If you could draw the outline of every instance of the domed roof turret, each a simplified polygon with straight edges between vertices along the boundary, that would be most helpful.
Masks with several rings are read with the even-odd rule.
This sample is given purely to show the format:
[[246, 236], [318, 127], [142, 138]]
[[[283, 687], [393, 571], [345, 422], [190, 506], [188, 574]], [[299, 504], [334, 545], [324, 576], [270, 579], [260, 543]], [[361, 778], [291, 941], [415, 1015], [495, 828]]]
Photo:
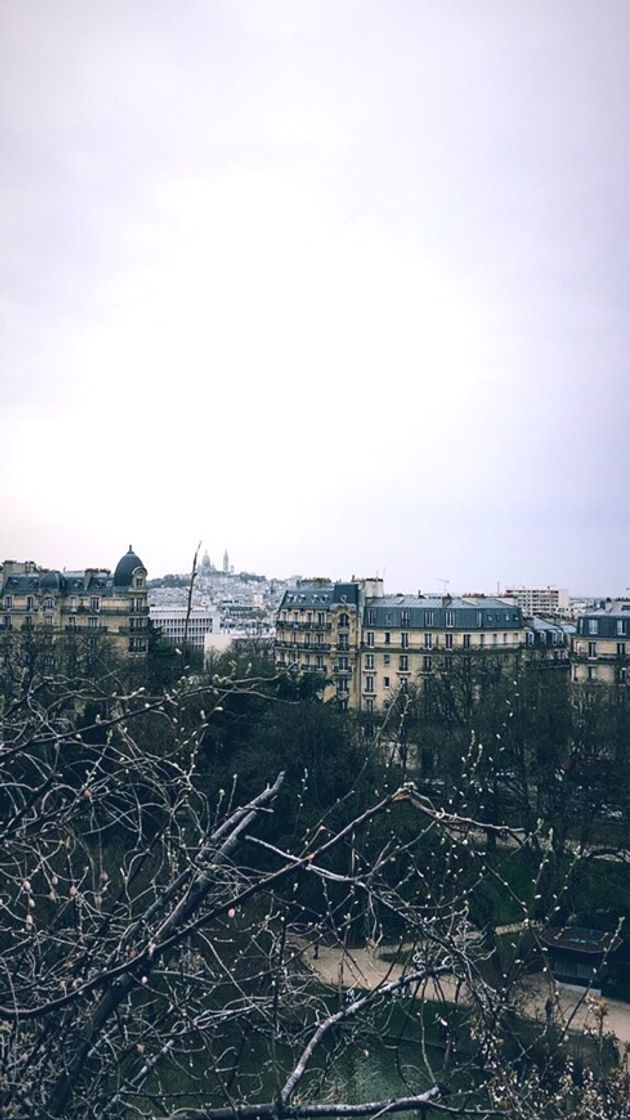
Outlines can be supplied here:
[[56, 570], [49, 570], [40, 577], [40, 589], [50, 591], [59, 591], [61, 583], [61, 573]]
[[132, 583], [135, 571], [139, 569], [146, 570], [140, 558], [134, 553], [131, 544], [127, 553], [119, 560], [114, 573], [114, 586], [119, 587], [130, 587]]

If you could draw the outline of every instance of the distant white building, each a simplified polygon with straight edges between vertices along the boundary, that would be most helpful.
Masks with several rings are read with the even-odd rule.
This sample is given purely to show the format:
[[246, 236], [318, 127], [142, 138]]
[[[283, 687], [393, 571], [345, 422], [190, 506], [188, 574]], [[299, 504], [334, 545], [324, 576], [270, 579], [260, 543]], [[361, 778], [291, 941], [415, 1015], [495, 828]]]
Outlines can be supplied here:
[[159, 606], [150, 605], [149, 616], [152, 623], [160, 630], [162, 637], [176, 645], [180, 645], [186, 637], [186, 641], [197, 648], [203, 649], [206, 634], [218, 634], [220, 627], [220, 616], [218, 611], [206, 607], [196, 606], [192, 607], [186, 624], [188, 611], [186, 606], [169, 605]]
[[524, 587], [509, 589], [503, 593], [505, 597], [512, 599], [525, 616], [544, 615], [560, 615], [567, 614], [569, 610], [569, 595], [568, 590], [549, 586], [545, 588], [530, 588]]

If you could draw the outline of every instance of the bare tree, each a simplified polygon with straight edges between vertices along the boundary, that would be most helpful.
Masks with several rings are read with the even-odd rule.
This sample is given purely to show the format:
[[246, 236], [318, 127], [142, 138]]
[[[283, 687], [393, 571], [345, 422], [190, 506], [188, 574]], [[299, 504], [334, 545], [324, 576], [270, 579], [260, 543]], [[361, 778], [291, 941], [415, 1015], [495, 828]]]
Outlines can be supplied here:
[[[523, 966], [516, 949], [508, 966], [497, 966], [494, 950], [470, 917], [476, 889], [490, 875], [496, 890], [514, 897], [526, 928], [533, 914], [533, 894], [517, 898], [508, 877], [497, 874], [475, 842], [482, 823], [437, 809], [410, 784], [374, 792], [373, 800], [334, 826], [328, 813], [288, 848], [279, 843], [274, 814], [284, 785], [282, 772], [241, 805], [237, 782], [211, 799], [197, 769], [204, 736], [229, 692], [257, 692], [262, 683], [253, 679], [205, 684], [187, 678], [167, 694], [149, 698], [141, 688], [122, 693], [110, 670], [100, 679], [35, 670], [15, 678], [5, 700], [0, 751], [0, 1115], [17, 1118], [94, 1117], [166, 1116], [173, 1120], [227, 1120], [233, 1116], [290, 1118], [371, 1116], [408, 1111], [480, 1116], [567, 1116], [573, 1081], [558, 1098], [560, 1050], [518, 1011], [518, 990]], [[405, 1061], [396, 1041], [389, 1051], [398, 1086], [384, 1098], [351, 1101], [340, 1072], [346, 1054], [368, 1052], [382, 1036], [409, 1040], [414, 1061]], [[381, 966], [374, 976], [356, 952], [354, 981], [325, 983], [315, 970], [324, 955], [350, 968], [358, 940]], [[615, 1081], [593, 1077], [589, 1092], [601, 1103], [604, 1083], [614, 1106]], [[497, 826], [496, 832], [518, 850], [524, 837]], [[378, 954], [387, 940], [391, 961]]]

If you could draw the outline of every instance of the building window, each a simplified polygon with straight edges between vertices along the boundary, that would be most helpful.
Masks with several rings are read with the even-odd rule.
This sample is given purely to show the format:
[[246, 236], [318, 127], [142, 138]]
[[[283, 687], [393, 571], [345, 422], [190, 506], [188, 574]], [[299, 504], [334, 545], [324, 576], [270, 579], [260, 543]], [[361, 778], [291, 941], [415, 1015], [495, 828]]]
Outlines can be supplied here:
[[99, 621], [98, 623], [98, 618], [94, 617], [90, 617], [88, 620], [88, 628], [93, 630], [98, 629]]
[[589, 619], [588, 624], [588, 633], [591, 635], [598, 635], [598, 620], [594, 619]]
[[5, 629], [10, 630], [12, 627], [12, 619], [10, 615], [6, 615], [4, 619], [4, 623]]
[[76, 618], [72, 616], [68, 618], [67, 623], [67, 628], [72, 630], [76, 629]]
[[597, 654], [597, 643], [593, 641], [589, 641], [588, 646], [588, 658], [596, 658]]
[[617, 643], [617, 657], [626, 657], [626, 646], [625, 642]]
[[367, 612], [367, 619], [368, 625], [373, 626], [376, 624], [376, 611], [370, 607]]
[[453, 634], [449, 633], [445, 635], [445, 645], [446, 649], [453, 650]]
[[385, 644], [390, 644], [391, 642], [391, 634], [389, 631], [384, 633], [384, 640]]
[[476, 626], [480, 629], [483, 625], [483, 615], [481, 611], [477, 611], [476, 616]]
[[309, 648], [310, 646], [310, 634], [305, 634], [303, 643], [305, 648]]
[[596, 679], [596, 670], [594, 666], [588, 666], [587, 671], [587, 680], [592, 681]]
[[74, 611], [78, 610], [79, 604], [79, 600], [77, 596], [72, 596], [71, 599], [71, 610]]
[[434, 622], [434, 612], [431, 610], [424, 610], [424, 626], [427, 627], [433, 626]]
[[390, 655], [391, 654], [387, 653], [383, 655], [383, 663], [386, 667], [390, 665]]
[[54, 610], [54, 601], [52, 597], [46, 597], [43, 601], [43, 608], [46, 610]]
[[339, 616], [338, 625], [339, 629], [347, 629], [349, 626], [349, 618], [348, 614], [344, 613]]
[[34, 608], [34, 598], [31, 594], [26, 597], [26, 610], [31, 612]]
[[625, 620], [617, 620], [616, 625], [616, 630], [617, 636], [624, 636], [626, 633], [626, 627]]
[[401, 627], [408, 627], [410, 624], [410, 611], [404, 608], [401, 612]]
[[409, 645], [409, 635], [406, 631], [401, 634], [401, 647], [404, 649], [408, 649]]
[[390, 686], [390, 678], [389, 676], [385, 676], [383, 680], [383, 683], [385, 688], [389, 688]]
[[471, 649], [471, 634], [463, 634], [463, 649]]
[[28, 628], [32, 627], [32, 617], [27, 615], [24, 619], [23, 625]]
[[432, 667], [432, 656], [423, 656], [423, 671], [431, 671]]
[[371, 714], [374, 710], [374, 699], [365, 699], [365, 710]]
[[498, 635], [497, 633], [493, 633], [493, 643], [494, 645], [498, 644]]
[[320, 626], [324, 626], [325, 624], [325, 613], [323, 612], [318, 612], [317, 620], [317, 624]]
[[4, 606], [6, 610], [12, 609], [13, 603], [13, 599], [12, 595], [5, 595], [4, 598]]
[[343, 634], [339, 635], [338, 642], [338, 647], [343, 650], [349, 650], [349, 638], [347, 634]]
[[485, 634], [481, 633], [479, 639], [479, 643], [480, 647], [485, 645]]
[[347, 693], [349, 690], [348, 686], [348, 682], [346, 678], [343, 678], [338, 681], [337, 687], [338, 693]]
[[144, 585], [144, 577], [140, 576], [138, 576], [135, 580], [135, 587], [138, 588], [142, 588]]
[[[503, 644], [507, 644], [508, 642], [508, 634], [504, 632], [503, 635]], [[554, 637], [555, 639], [555, 634]]]
[[54, 618], [49, 615], [45, 617], [45, 626], [49, 628], [52, 628], [54, 623]]
[[425, 649], [433, 649], [433, 633], [425, 633], [424, 638], [424, 645]]
[[322, 655], [318, 655], [316, 658], [316, 667], [319, 671], [324, 669], [324, 659]]
[[367, 675], [365, 681], [365, 691], [369, 693], [374, 693], [374, 676], [370, 675]]
[[369, 670], [374, 668], [374, 654], [366, 654], [365, 661], [365, 668]]
[[371, 631], [366, 633], [366, 645], [369, 647], [374, 647], [374, 633], [375, 632]]
[[339, 670], [343, 671], [347, 671], [349, 667], [349, 661], [347, 657], [343, 656], [338, 659], [338, 666]]
[[408, 655], [399, 655], [399, 671], [408, 671]]
[[100, 601], [99, 597], [93, 596], [90, 599], [90, 611], [99, 611], [100, 607]]
[[452, 610], [446, 610], [446, 619], [445, 621], [446, 627], [455, 627], [455, 612]]

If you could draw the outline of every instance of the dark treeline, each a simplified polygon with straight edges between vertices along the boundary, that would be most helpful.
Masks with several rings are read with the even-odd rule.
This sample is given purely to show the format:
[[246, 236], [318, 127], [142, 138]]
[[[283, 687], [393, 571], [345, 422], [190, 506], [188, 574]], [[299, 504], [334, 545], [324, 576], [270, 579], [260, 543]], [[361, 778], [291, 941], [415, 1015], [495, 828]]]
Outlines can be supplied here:
[[[338, 1060], [348, 1047], [368, 1047], [384, 1033], [382, 1000], [398, 1002], [398, 1026], [417, 1040], [424, 1081], [404, 1082], [392, 1112], [406, 1107], [423, 1116], [443, 1104], [464, 1115], [480, 1111], [525, 1119], [622, 1115], [628, 1083], [610, 1072], [616, 1055], [602, 1033], [597, 1047], [584, 1042], [573, 1064], [552, 1021], [539, 1028], [516, 1013], [521, 976], [545, 961], [538, 931], [594, 907], [595, 860], [575, 849], [587, 834], [574, 798], [588, 806], [592, 839], [599, 830], [618, 852], [625, 807], [620, 771], [626, 756], [622, 694], [598, 688], [575, 694], [562, 673], [517, 660], [509, 674], [492, 659], [464, 662], [397, 696], [383, 719], [373, 719], [321, 702], [322, 680], [278, 674], [265, 644], [241, 645], [204, 668], [191, 654], [153, 640], [147, 665], [117, 660], [105, 639], [50, 641], [45, 634], [6, 634], [0, 644], [2, 723], [0, 769], [0, 1112], [20, 1120], [163, 1116], [186, 1120], [216, 1120], [253, 1102], [281, 1120], [355, 1114], [333, 1085]], [[339, 952], [386, 946], [396, 970], [376, 989], [315, 985], [311, 966], [318, 950]], [[613, 924], [623, 915], [627, 890], [619, 879], [614, 903], [602, 896], [599, 916]], [[496, 933], [502, 922], [516, 922], [520, 930], [507, 942]]]

